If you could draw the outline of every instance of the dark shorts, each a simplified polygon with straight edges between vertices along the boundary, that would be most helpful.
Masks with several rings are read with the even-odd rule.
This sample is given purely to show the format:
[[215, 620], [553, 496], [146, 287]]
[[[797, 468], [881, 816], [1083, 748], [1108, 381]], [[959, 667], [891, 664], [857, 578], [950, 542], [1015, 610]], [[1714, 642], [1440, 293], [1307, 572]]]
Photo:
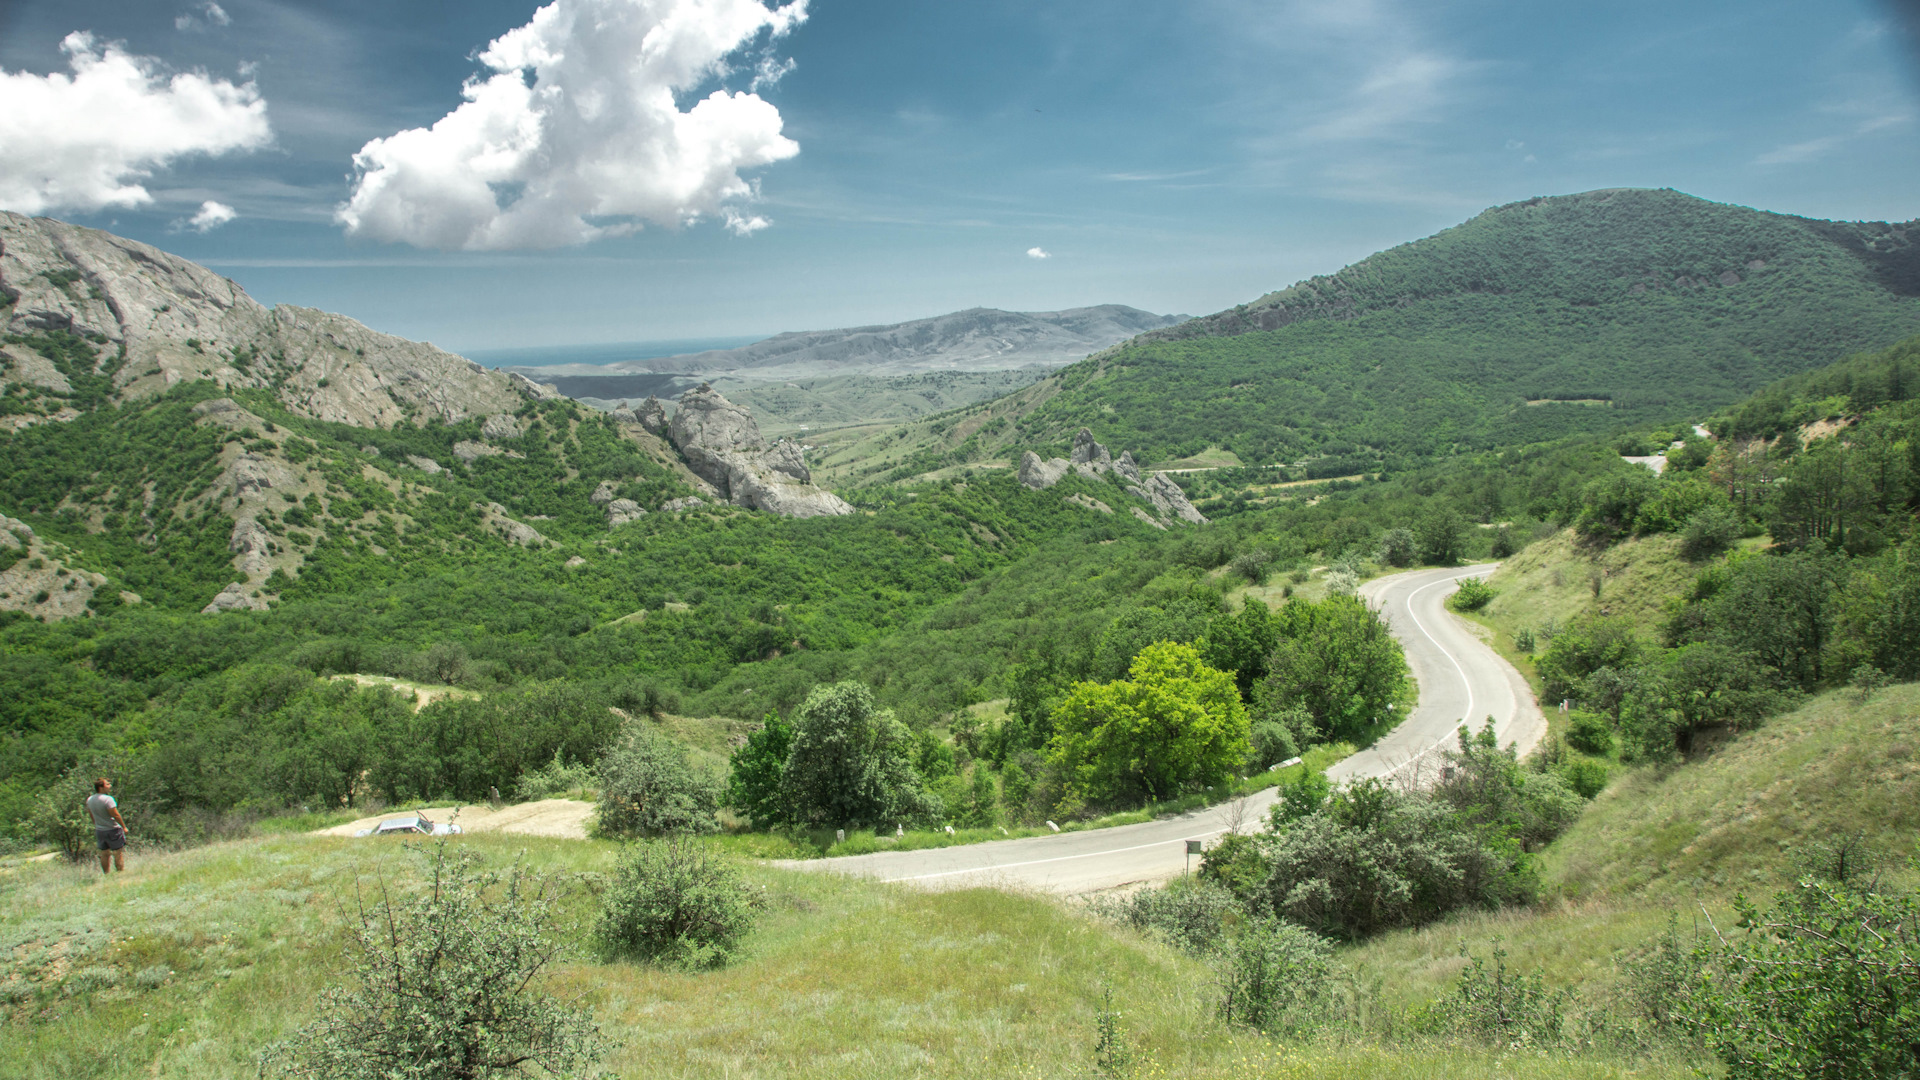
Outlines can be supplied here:
[[96, 827], [94, 830], [100, 851], [117, 851], [123, 849], [125, 845], [126, 835], [125, 831], [117, 826], [105, 828]]

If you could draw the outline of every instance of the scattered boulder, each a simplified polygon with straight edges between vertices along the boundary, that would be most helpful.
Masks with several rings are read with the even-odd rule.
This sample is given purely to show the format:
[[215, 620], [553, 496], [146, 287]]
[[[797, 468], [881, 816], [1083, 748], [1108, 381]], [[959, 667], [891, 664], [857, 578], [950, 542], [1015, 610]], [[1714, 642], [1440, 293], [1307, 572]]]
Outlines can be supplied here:
[[407, 459], [413, 466], [430, 475], [436, 475], [447, 471], [436, 461], [429, 458], [413, 455], [409, 455]]
[[228, 585], [207, 605], [201, 610], [201, 614], [217, 614], [228, 611], [241, 610], [263, 611], [268, 609], [268, 604], [263, 598], [251, 594], [256, 590], [252, 590], [248, 584], [236, 582]]
[[500, 527], [510, 542], [525, 546], [534, 546], [546, 544], [547, 538], [531, 526], [509, 517], [507, 508], [495, 501], [486, 505], [492, 519], [489, 523]]
[[603, 480], [589, 497], [589, 501], [596, 506], [604, 506], [613, 501], [618, 487], [612, 480]]
[[1041, 490], [1051, 487], [1064, 477], [1071, 467], [1070, 461], [1057, 458], [1045, 461], [1032, 451], [1026, 451], [1023, 455], [1017, 474], [1018, 481], [1032, 490]]
[[569, 558], [564, 565], [568, 568], [576, 568], [585, 564], [587, 560], [580, 556], [576, 555]]
[[622, 498], [612, 500], [606, 507], [610, 527], [617, 527], [633, 521], [647, 513], [638, 503], [631, 499]]
[[488, 417], [482, 426], [481, 436], [489, 442], [495, 442], [519, 437], [522, 433], [520, 426], [514, 417], [508, 414], [500, 413]]
[[696, 496], [689, 496], [670, 500], [661, 507], [662, 511], [669, 512], [678, 512], [706, 505], [703, 499]]
[[481, 442], [464, 439], [453, 446], [453, 454], [463, 462], [469, 464], [481, 457], [496, 456], [504, 456], [517, 459], [524, 459], [525, 455], [517, 451], [507, 450]]
[[812, 486], [798, 446], [788, 441], [770, 449], [747, 410], [727, 400], [707, 383], [683, 393], [668, 426], [669, 437], [697, 476], [713, 486], [722, 498], [735, 505], [793, 517], [836, 516], [852, 513], [852, 507], [832, 493]]

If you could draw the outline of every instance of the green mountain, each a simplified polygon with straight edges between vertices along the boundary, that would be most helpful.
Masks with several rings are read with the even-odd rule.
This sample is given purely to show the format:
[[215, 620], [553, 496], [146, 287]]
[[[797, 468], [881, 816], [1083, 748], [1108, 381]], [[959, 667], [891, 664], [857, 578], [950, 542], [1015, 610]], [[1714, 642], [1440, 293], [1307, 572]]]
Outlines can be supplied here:
[[[1780, 377], [1893, 343], [1920, 330], [1920, 224], [1827, 222], [1714, 203], [1669, 190], [1612, 190], [1524, 201], [1488, 210], [1463, 224], [1217, 314], [1142, 335], [1073, 366], [1008, 400], [929, 421], [908, 438], [928, 465], [1058, 447], [1081, 426], [1154, 462], [1173, 462], [1215, 446], [1252, 465], [1335, 459], [1326, 474], [1365, 471], [1368, 464], [1611, 431], [1703, 413], [1733, 403]], [[843, 450], [840, 461], [867, 460], [878, 445]]]

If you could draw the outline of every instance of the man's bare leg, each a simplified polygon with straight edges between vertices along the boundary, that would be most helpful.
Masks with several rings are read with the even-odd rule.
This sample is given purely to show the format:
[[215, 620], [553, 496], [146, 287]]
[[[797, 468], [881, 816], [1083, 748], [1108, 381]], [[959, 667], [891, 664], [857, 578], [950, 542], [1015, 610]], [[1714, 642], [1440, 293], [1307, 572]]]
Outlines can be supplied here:
[[103, 874], [108, 873], [110, 857], [113, 854], [107, 850], [101, 850], [99, 853], [100, 862]]
[[117, 849], [112, 852], [114, 867], [114, 871], [124, 871], [124, 851]]

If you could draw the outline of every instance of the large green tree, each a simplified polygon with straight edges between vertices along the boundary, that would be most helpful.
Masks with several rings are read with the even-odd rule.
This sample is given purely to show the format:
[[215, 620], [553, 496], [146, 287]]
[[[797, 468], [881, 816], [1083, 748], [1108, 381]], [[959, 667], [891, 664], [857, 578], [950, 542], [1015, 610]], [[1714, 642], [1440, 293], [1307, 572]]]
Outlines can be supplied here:
[[1077, 684], [1053, 712], [1054, 737], [1049, 749], [1052, 759], [1091, 800], [1114, 802], [1167, 797], [1189, 787], [1219, 784], [1249, 755], [1248, 720], [1232, 675], [1207, 666], [1194, 647], [1164, 641], [1144, 648], [1133, 660], [1127, 680]]
[[781, 791], [790, 813], [798, 822], [823, 826], [874, 826], [935, 818], [942, 811], [940, 800], [928, 792], [912, 763], [915, 741], [891, 710], [879, 708], [864, 683], [846, 681], [815, 689], [795, 713], [793, 739], [781, 777]]
[[1256, 711], [1263, 715], [1278, 715], [1298, 705], [1312, 717], [1317, 736], [1335, 738], [1359, 736], [1386, 718], [1408, 691], [1404, 654], [1383, 623], [1360, 599], [1349, 596], [1336, 596], [1317, 603], [1296, 600], [1276, 610], [1277, 643], [1268, 663], [1268, 675], [1255, 691]]

